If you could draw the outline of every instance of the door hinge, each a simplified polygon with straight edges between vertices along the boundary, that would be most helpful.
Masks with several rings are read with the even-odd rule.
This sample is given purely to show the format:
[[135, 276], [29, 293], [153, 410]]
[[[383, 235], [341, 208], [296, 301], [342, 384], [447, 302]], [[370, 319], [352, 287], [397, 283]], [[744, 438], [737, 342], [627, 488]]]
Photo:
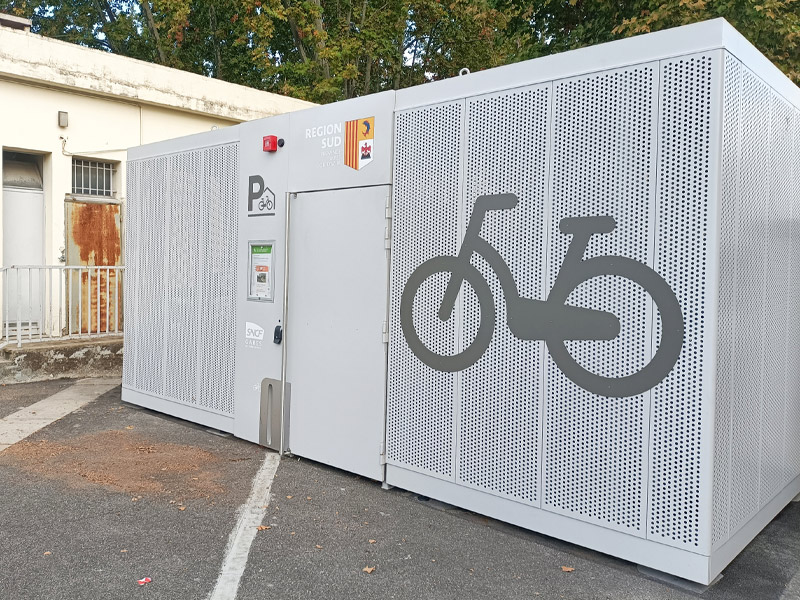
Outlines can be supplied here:
[[386, 447], [384, 442], [383, 441], [380, 445], [380, 465], [385, 465], [387, 464], [386, 455]]
[[391, 227], [387, 225], [385, 228], [385, 249], [390, 249], [391, 247]]
[[392, 211], [391, 196], [390, 194], [386, 196], [385, 203], [385, 218], [387, 219], [391, 219], [392, 217]]
[[388, 344], [389, 340], [389, 333], [388, 322], [384, 320], [382, 328], [382, 340], [384, 344]]

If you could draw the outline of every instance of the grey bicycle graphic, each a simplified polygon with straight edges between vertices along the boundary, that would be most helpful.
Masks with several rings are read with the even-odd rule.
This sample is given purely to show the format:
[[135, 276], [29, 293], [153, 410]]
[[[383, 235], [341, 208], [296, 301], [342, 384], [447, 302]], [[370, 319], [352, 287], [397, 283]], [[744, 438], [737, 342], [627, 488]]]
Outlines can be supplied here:
[[[570, 380], [590, 392], [608, 397], [625, 397], [639, 394], [654, 387], [672, 370], [680, 354], [684, 336], [684, 322], [679, 302], [671, 288], [661, 276], [643, 263], [622, 256], [601, 256], [583, 259], [592, 235], [613, 232], [617, 223], [609, 216], [563, 218], [559, 224], [561, 232], [572, 239], [548, 297], [545, 301], [520, 297], [511, 271], [498, 251], [479, 235], [487, 212], [495, 210], [511, 210], [517, 206], [519, 200], [513, 193], [478, 196], [458, 256], [439, 256], [422, 263], [409, 277], [402, 293], [400, 307], [401, 327], [410, 349], [423, 363], [436, 370], [450, 372], [464, 370], [478, 361], [490, 345], [495, 327], [496, 313], [491, 289], [479, 270], [470, 263], [473, 252], [481, 255], [497, 275], [505, 298], [508, 327], [515, 336], [523, 340], [544, 340], [555, 363]], [[645, 290], [653, 300], [661, 316], [662, 330], [659, 346], [649, 363], [635, 373], [621, 377], [605, 377], [588, 371], [569, 354], [565, 340], [612, 340], [620, 333], [620, 322], [614, 313], [568, 305], [566, 301], [573, 290], [586, 281], [603, 275], [615, 275], [629, 279]], [[413, 302], [424, 281], [439, 272], [451, 275], [438, 311], [438, 318], [444, 322], [451, 318], [462, 282], [469, 282], [480, 304], [480, 322], [473, 342], [456, 355], [442, 355], [428, 349], [417, 334], [413, 319]]]

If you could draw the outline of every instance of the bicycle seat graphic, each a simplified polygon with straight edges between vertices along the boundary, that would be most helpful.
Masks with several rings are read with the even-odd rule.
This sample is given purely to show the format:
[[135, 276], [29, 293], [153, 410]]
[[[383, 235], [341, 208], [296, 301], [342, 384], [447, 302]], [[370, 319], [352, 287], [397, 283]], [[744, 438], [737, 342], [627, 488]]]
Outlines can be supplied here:
[[[464, 370], [478, 361], [490, 345], [495, 327], [496, 314], [493, 296], [488, 283], [478, 269], [470, 263], [473, 253], [481, 255], [497, 275], [506, 302], [507, 324], [513, 335], [522, 340], [544, 340], [555, 363], [570, 380], [590, 392], [608, 397], [626, 397], [640, 394], [657, 385], [673, 368], [681, 352], [684, 335], [684, 321], [677, 297], [663, 278], [648, 266], [630, 258], [618, 256], [601, 256], [583, 259], [592, 235], [611, 233], [617, 226], [611, 216], [574, 217], [561, 219], [559, 226], [562, 233], [572, 238], [548, 298], [544, 301], [520, 297], [510, 269], [498, 251], [479, 235], [486, 213], [493, 210], [513, 210], [519, 200], [513, 193], [478, 196], [458, 256], [438, 256], [423, 263], [412, 272], [403, 289], [400, 306], [401, 329], [411, 350], [425, 364], [438, 371], [451, 372]], [[613, 275], [629, 279], [645, 290], [653, 300], [661, 316], [662, 332], [659, 346], [649, 363], [635, 373], [621, 377], [605, 377], [588, 371], [569, 354], [565, 340], [612, 340], [620, 333], [620, 322], [614, 313], [568, 305], [567, 298], [581, 284], [595, 277]], [[476, 294], [480, 307], [480, 321], [473, 342], [456, 355], [442, 355], [432, 351], [421, 341], [413, 321], [413, 304], [418, 291], [426, 279], [438, 273], [450, 275], [438, 312], [438, 318], [444, 322], [451, 318], [462, 283], [467, 281]]]

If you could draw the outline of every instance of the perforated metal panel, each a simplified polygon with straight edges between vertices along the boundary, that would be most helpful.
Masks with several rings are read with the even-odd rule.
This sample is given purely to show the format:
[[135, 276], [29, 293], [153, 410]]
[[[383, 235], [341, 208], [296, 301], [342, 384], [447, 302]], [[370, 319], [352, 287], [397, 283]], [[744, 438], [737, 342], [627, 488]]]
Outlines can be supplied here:
[[769, 101], [767, 87], [747, 69], [743, 69], [740, 95], [742, 144], [740, 158], [737, 276], [737, 332], [735, 342], [736, 367], [733, 380], [734, 389], [732, 413], [732, 466], [730, 531], [734, 532], [757, 511], [760, 493], [759, 486], [761, 419], [763, 384], [764, 330], [765, 324], [764, 274], [765, 262], [765, 220], [769, 202], [769, 158], [768, 137], [762, 134], [769, 131], [770, 121], [769, 110], [764, 110], [763, 103]]
[[794, 125], [793, 121], [795, 110], [784, 100], [770, 90], [769, 99], [761, 108], [771, 111], [768, 145], [770, 151], [769, 164], [769, 200], [765, 217], [765, 268], [764, 295], [765, 305], [764, 382], [761, 424], [760, 507], [768, 503], [786, 484], [785, 474], [787, 433], [797, 434], [786, 420], [787, 402], [799, 392], [793, 389], [787, 397], [787, 354], [795, 351], [796, 341], [787, 339], [788, 305], [787, 307], [789, 269], [791, 253], [791, 233], [792, 199], [797, 193], [792, 176]]
[[791, 481], [800, 474], [800, 400], [797, 396], [800, 392], [800, 347], [796, 342], [800, 337], [800, 110], [795, 110], [793, 118], [793, 144], [791, 170], [787, 177], [792, 177], [794, 194], [791, 200], [791, 211], [790, 244], [791, 254], [787, 311], [789, 316], [787, 323], [787, 351], [786, 355], [787, 377], [786, 443], [785, 481]]
[[[480, 144], [467, 144], [463, 229], [471, 216], [476, 198], [485, 194], [513, 193], [520, 199], [517, 207], [509, 211], [492, 211], [486, 215], [481, 234], [501, 255], [512, 272], [520, 297], [542, 299], [546, 240], [545, 217], [551, 85], [545, 85], [467, 100], [467, 140], [480, 140]], [[542, 342], [523, 341], [513, 335], [508, 327], [504, 292], [496, 275], [485, 260], [475, 254], [471, 261], [490, 284], [496, 309], [496, 321], [491, 345], [479, 361], [460, 375], [458, 414], [458, 481], [491, 493], [538, 505]], [[462, 347], [468, 344], [477, 331], [481, 310], [476, 294], [463, 294]]]
[[[791, 316], [787, 329], [787, 389], [792, 393], [791, 399], [787, 404], [787, 423], [791, 424], [791, 429], [787, 431], [787, 457], [785, 479], [789, 481], [800, 475], [800, 402], [795, 396], [800, 390], [800, 349], [794, 340], [800, 339], [800, 196], [796, 192], [792, 200], [791, 250], [792, 250], [790, 267], [788, 312]], [[800, 190], [800, 110], [796, 110], [794, 116], [794, 136], [792, 173], [795, 191]]]
[[200, 266], [199, 306], [197, 311], [198, 331], [198, 402], [203, 408], [234, 415], [234, 399], [236, 307], [236, 247], [238, 236], [238, 196], [239, 150], [235, 144], [204, 149], [203, 154], [203, 167], [207, 177], [201, 189], [201, 205], [206, 208], [200, 214], [199, 231], [202, 253], [205, 259]]
[[164, 275], [165, 295], [164, 300], [166, 345], [165, 343], [164, 396], [189, 404], [196, 404], [197, 388], [196, 381], [197, 343], [198, 325], [196, 316], [198, 304], [199, 286], [193, 283], [198, 281], [200, 263], [199, 216], [201, 211], [191, 208], [202, 206], [199, 186], [192, 182], [201, 171], [201, 152], [195, 152], [174, 154], [168, 157], [169, 187], [165, 203], [167, 212], [165, 226], [167, 250], [164, 256], [165, 264]]
[[[463, 101], [397, 113], [395, 123], [395, 141], [391, 275], [391, 325], [389, 351], [389, 379], [387, 405], [387, 459], [390, 463], [448, 478], [453, 478], [453, 422], [454, 374], [431, 370], [415, 357], [406, 343], [400, 327], [399, 307], [404, 285], [412, 271], [426, 260], [439, 255], [455, 255], [460, 244], [459, 217]], [[455, 354], [458, 314], [445, 322], [438, 320], [437, 311], [448, 280], [443, 272], [423, 283], [414, 301], [414, 324], [427, 348], [442, 354]]]
[[[126, 304], [125, 345], [133, 362], [131, 387], [155, 396], [162, 396], [164, 390], [163, 371], [164, 337], [164, 263], [166, 251], [165, 218], [166, 205], [163, 200], [167, 195], [167, 158], [158, 158], [137, 162], [136, 172], [129, 171], [126, 215], [132, 224], [126, 228], [126, 250], [132, 258], [126, 278], [128, 282], [126, 300], [133, 294], [134, 305]], [[132, 254], [131, 248], [136, 248], [136, 254]]]
[[702, 430], [707, 408], [704, 404], [704, 371], [707, 362], [705, 333], [707, 314], [708, 258], [712, 115], [715, 111], [712, 94], [715, 71], [722, 68], [710, 55], [700, 55], [662, 62], [656, 224], [656, 268], [678, 297], [682, 308], [685, 330], [683, 347], [676, 365], [664, 381], [653, 390], [652, 410], [648, 538], [671, 544], [693, 547], [706, 543], [707, 532], [701, 528], [701, 506]]
[[[556, 279], [571, 239], [558, 228], [564, 217], [612, 216], [617, 228], [611, 233], [593, 235], [584, 258], [607, 255], [628, 257], [649, 265], [652, 261], [653, 234], [652, 219], [657, 108], [657, 65], [642, 65], [638, 67], [556, 82], [553, 124], [552, 210], [549, 220], [548, 290]], [[545, 442], [544, 507], [639, 535], [644, 517], [649, 393], [626, 398], [602, 398], [578, 386], [564, 375], [552, 357], [548, 355]], [[651, 359], [651, 302], [646, 292], [631, 280], [608, 275], [591, 279], [574, 290], [567, 301], [571, 305], [612, 312], [620, 319], [621, 335], [610, 341], [567, 341], [567, 349], [586, 370], [607, 377], [622, 377], [638, 371]]]
[[[445, 139], [436, 127], [425, 133], [421, 124], [443, 106], [404, 112], [397, 120], [395, 186], [423, 197], [433, 185], [427, 177], [447, 182], [448, 217], [430, 218], [396, 193], [392, 273], [392, 361], [390, 366], [389, 463], [425, 473], [431, 463], [420, 451], [432, 425], [449, 455], [441, 459], [456, 470], [439, 469], [433, 491], [444, 491], [451, 500], [464, 493], [465, 506], [536, 527], [550, 510], [583, 522], [570, 525], [593, 541], [616, 530], [641, 539], [656, 554], [673, 551], [702, 570], [697, 579], [716, 576], [714, 549], [744, 547], [743, 525], [776, 509], [768, 504], [800, 474], [800, 302], [800, 111], [724, 50], [714, 50], [489, 94], [464, 100], [465, 120], [448, 123], [451, 136], [464, 127], [463, 165], [448, 153], [431, 161], [412, 146], [417, 138], [403, 119], [414, 114], [417, 135]], [[539, 340], [519, 340], [508, 331], [505, 294], [493, 268], [476, 253], [470, 262], [489, 284], [496, 311], [492, 342], [477, 362], [452, 376], [429, 368], [411, 354], [402, 333], [397, 310], [403, 285], [414, 268], [435, 255], [456, 255], [478, 195], [512, 193], [521, 199], [517, 209], [488, 212], [480, 234], [510, 266], [520, 296], [542, 300], [550, 295], [572, 238], [559, 228], [564, 217], [614, 217], [614, 231], [593, 235], [582, 258], [619, 256], [653, 269], [678, 298], [684, 329], [680, 355], [668, 375], [650, 390], [632, 397], [611, 398], [590, 393], [567, 377], [552, 356], [564, 358]], [[581, 367], [601, 377], [620, 378], [636, 373], [651, 361], [666, 334], [657, 303], [640, 285], [620, 276], [599, 275], [577, 286], [565, 303], [613, 313], [620, 319], [621, 334], [611, 341], [566, 341], [563, 346]], [[479, 328], [482, 306], [470, 284], [463, 285], [453, 317], [445, 323], [435, 320], [447, 277], [439, 273], [423, 285], [414, 304], [415, 329], [438, 353], [451, 355], [468, 347]], [[396, 469], [400, 481], [433, 481], [426, 477]], [[666, 558], [658, 568], [678, 570]]]
[[730, 55], [726, 55], [725, 62], [723, 108], [722, 177], [720, 208], [720, 237], [719, 282], [717, 383], [715, 401], [715, 428], [713, 498], [713, 520], [712, 545], [716, 546], [728, 539], [729, 534], [731, 409], [732, 381], [734, 365], [734, 344], [737, 315], [736, 300], [736, 258], [738, 237], [737, 226], [738, 196], [737, 192], [740, 144], [740, 111], [738, 95], [741, 77], [741, 63]]
[[128, 182], [126, 248], [129, 257], [127, 279], [125, 343], [132, 365], [127, 360], [124, 374], [126, 387], [208, 411], [229, 415], [234, 413], [233, 389], [235, 346], [235, 285], [237, 230], [238, 147], [234, 144], [128, 162]]
[[[139, 251], [138, 236], [128, 234], [125, 238], [125, 257], [126, 263], [125, 280], [126, 284], [132, 287], [123, 294], [124, 314], [128, 315], [137, 313], [137, 294], [133, 283], [139, 281], [138, 274], [138, 255]], [[124, 386], [134, 386], [136, 380], [135, 371], [135, 362], [131, 359], [139, 350], [138, 346], [137, 323], [134, 318], [130, 322], [126, 322], [124, 328], [125, 348], [130, 357], [123, 361], [122, 381]], [[138, 162], [131, 161], [127, 163], [126, 186], [126, 198], [138, 198], [141, 194], [141, 168]], [[126, 205], [125, 221], [126, 231], [131, 229], [138, 231], [139, 226], [138, 219], [139, 211], [130, 209], [130, 204]]]
[[731, 537], [800, 472], [792, 453], [800, 432], [798, 355], [795, 333], [800, 333], [800, 313], [796, 309], [800, 252], [797, 242], [800, 197], [795, 179], [798, 111], [731, 55], [726, 56], [723, 134], [718, 357], [714, 459], [713, 540], [716, 547]]

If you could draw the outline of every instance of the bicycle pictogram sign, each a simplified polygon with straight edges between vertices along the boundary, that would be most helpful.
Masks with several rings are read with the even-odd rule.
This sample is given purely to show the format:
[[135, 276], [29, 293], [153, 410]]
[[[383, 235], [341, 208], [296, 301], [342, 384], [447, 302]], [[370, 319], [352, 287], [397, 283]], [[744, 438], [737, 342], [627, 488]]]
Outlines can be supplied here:
[[[520, 297], [513, 275], [499, 252], [479, 234], [487, 212], [494, 210], [513, 210], [519, 200], [513, 193], [478, 196], [458, 256], [438, 256], [423, 263], [413, 271], [406, 283], [401, 297], [400, 312], [401, 327], [410, 349], [423, 363], [436, 370], [451, 372], [464, 370], [478, 361], [489, 346], [495, 329], [496, 312], [491, 288], [480, 271], [470, 263], [473, 252], [482, 256], [498, 277], [505, 298], [508, 327], [515, 336], [524, 340], [544, 340], [556, 364], [569, 379], [586, 390], [603, 396], [624, 397], [640, 394], [657, 385], [673, 368], [681, 352], [684, 335], [684, 322], [679, 302], [674, 292], [660, 275], [641, 262], [623, 256], [601, 256], [583, 259], [592, 235], [611, 233], [617, 226], [611, 216], [574, 217], [561, 219], [559, 228], [563, 234], [573, 236], [547, 300], [539, 300]], [[613, 313], [565, 304], [569, 296], [581, 283], [603, 275], [614, 275], [626, 278], [637, 284], [651, 296], [661, 317], [662, 332], [659, 346], [649, 363], [635, 373], [621, 377], [606, 377], [589, 372], [568, 353], [565, 340], [612, 340], [620, 333], [620, 322]], [[413, 304], [418, 291], [426, 279], [438, 273], [446, 273], [450, 275], [438, 312], [438, 318], [444, 322], [451, 318], [462, 283], [466, 281], [472, 287], [480, 305], [480, 321], [475, 339], [457, 355], [442, 355], [428, 349], [420, 338], [413, 321]]]

